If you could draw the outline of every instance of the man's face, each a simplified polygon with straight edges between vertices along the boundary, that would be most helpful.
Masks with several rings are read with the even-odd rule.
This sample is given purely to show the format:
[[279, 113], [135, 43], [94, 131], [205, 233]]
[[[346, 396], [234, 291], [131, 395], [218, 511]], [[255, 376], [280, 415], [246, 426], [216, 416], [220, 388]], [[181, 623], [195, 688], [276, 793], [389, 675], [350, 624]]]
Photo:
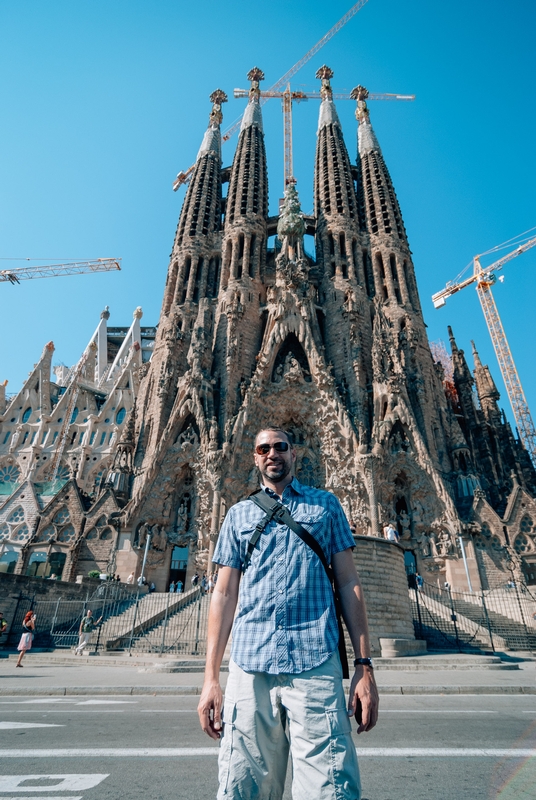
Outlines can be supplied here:
[[[289, 445], [289, 449], [285, 452], [278, 452], [272, 446], [266, 455], [262, 455], [255, 452], [254, 457], [255, 463], [263, 478], [275, 483], [282, 481], [290, 474], [293, 465], [296, 459], [296, 454], [293, 448]], [[289, 442], [283, 432], [279, 431], [261, 431], [258, 435], [255, 444], [256, 446], [262, 444], [273, 445], [279, 442]]]
[[92, 616], [92, 611], [90, 610], [87, 611], [87, 615], [88, 617]]

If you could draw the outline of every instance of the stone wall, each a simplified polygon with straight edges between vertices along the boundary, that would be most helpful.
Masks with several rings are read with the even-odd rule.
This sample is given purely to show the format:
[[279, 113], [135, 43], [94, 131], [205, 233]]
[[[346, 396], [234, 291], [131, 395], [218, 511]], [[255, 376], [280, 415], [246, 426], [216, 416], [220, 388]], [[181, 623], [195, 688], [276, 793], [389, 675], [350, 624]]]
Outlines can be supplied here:
[[379, 638], [415, 640], [404, 560], [404, 550], [397, 544], [381, 538], [360, 535], [355, 537], [354, 561], [362, 582], [367, 609], [369, 623], [372, 655], [377, 657], [381, 655]]

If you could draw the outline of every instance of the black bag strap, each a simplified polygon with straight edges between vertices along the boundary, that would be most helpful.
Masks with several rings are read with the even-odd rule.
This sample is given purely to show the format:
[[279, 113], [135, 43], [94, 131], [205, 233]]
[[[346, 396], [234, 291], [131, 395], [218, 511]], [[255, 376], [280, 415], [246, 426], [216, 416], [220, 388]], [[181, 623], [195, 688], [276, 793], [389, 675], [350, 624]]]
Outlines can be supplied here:
[[[324, 552], [318, 541], [306, 530], [298, 523], [294, 519], [286, 507], [271, 497], [262, 490], [252, 495], [248, 498], [251, 500], [264, 511], [271, 511], [273, 516], [277, 516], [278, 520], [285, 524], [290, 528], [313, 550], [320, 560], [331, 582], [332, 579], [331, 571]], [[258, 535], [255, 542], [255, 544], [258, 539]]]
[[313, 550], [321, 562], [332, 587], [339, 633], [339, 640], [338, 647], [344, 678], [349, 678], [349, 670], [344, 631], [342, 624], [342, 611], [339, 594], [336, 587], [332, 569], [319, 542], [294, 519], [287, 508], [262, 490], [250, 495], [249, 499], [266, 513], [265, 517], [258, 523], [249, 543], [242, 570], [244, 573], [249, 564], [253, 550], [261, 534], [272, 519], [276, 519], [286, 525], [308, 546]]
[[[267, 513], [257, 524], [254, 532], [248, 544], [247, 550], [242, 567], [242, 573], [245, 573], [250, 563], [251, 557], [256, 544], [260, 536], [272, 519], [279, 518], [281, 514], [280, 509], [285, 509], [285, 507], [270, 498], [263, 492], [262, 493], [270, 502], [268, 505], [259, 503], [255, 503]], [[253, 500], [254, 496], [248, 498]]]

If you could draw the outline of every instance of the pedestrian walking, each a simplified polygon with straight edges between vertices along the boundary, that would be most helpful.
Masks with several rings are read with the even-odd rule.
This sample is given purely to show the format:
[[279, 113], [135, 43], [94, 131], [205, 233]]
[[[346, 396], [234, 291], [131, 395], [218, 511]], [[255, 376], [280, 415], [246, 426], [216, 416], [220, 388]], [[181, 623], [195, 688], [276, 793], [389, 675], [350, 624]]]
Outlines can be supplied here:
[[22, 663], [21, 663], [26, 652], [31, 649], [35, 631], [36, 615], [33, 611], [28, 611], [25, 616], [22, 624], [23, 632], [17, 649], [20, 651], [16, 666], [22, 668]]
[[[218, 800], [240, 800], [247, 797], [282, 800], [289, 750], [292, 758], [293, 800], [358, 800], [361, 796], [358, 762], [351, 734], [350, 716], [356, 717], [358, 734], [372, 729], [377, 722], [378, 696], [373, 674], [364, 599], [352, 555], [354, 540], [341, 505], [333, 494], [300, 484], [292, 474], [296, 454], [289, 432], [271, 426], [257, 433], [253, 458], [261, 476], [261, 491], [231, 507], [224, 521], [213, 558], [219, 566], [219, 578], [210, 604], [205, 680], [198, 708], [201, 728], [213, 739], [220, 739]], [[342, 611], [356, 656], [347, 707], [342, 682], [344, 671], [339, 654], [342, 650], [334, 595], [328, 574], [330, 564]], [[222, 694], [219, 678], [220, 666], [232, 628], [232, 645], [222, 722]]]
[[176, 582], [172, 581], [169, 586], [169, 593], [174, 593], [175, 591], [175, 583]]
[[156, 586], [154, 582], [150, 582], [152, 583], [149, 586], [149, 593], [154, 593], [156, 590]]
[[415, 583], [418, 590], [420, 593], [423, 589], [424, 583], [423, 577], [417, 572], [415, 575]]
[[97, 620], [93, 619], [92, 611], [88, 609], [80, 624], [79, 631], [79, 643], [75, 650], [75, 655], [82, 655], [83, 651], [88, 643], [94, 629], [102, 620], [102, 616]]
[[192, 576], [191, 580], [191, 584], [193, 588], [197, 586], [199, 582], [199, 576], [197, 572]]

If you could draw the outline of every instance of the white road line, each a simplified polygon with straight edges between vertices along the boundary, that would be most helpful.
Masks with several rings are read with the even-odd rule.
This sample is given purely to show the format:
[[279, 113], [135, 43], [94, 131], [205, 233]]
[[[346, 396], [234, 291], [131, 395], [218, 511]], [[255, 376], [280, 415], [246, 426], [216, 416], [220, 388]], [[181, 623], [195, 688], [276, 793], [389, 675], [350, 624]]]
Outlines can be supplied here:
[[0, 730], [10, 730], [26, 728], [41, 728], [60, 727], [64, 727], [64, 725], [53, 724], [49, 723], [15, 722], [4, 721], [6, 722], [0, 722]]
[[[56, 795], [57, 796], [41, 796], [29, 795], [26, 800], [83, 800], [82, 795], [68, 797]], [[6, 797], [2, 795], [1, 800], [24, 800], [24, 796], [18, 795], [16, 796]]]
[[104, 774], [71, 773], [67, 774], [46, 774], [8, 775], [0, 777], [0, 792], [22, 792], [29, 793], [36, 790], [40, 792], [77, 791], [94, 788], [110, 775], [108, 773]]
[[123, 709], [119, 710], [115, 709], [111, 710], [100, 709], [95, 711], [91, 710], [85, 710], [73, 708], [74, 709], [62, 710], [50, 710], [44, 712], [40, 710], [17, 710], [13, 713], [34, 714], [44, 715], [61, 713], [62, 714], [111, 714], [124, 713]]
[[135, 704], [139, 703], [136, 701], [112, 700], [84, 700], [86, 701], [77, 702], [76, 705], [100, 705]]
[[[418, 709], [384, 709], [382, 708], [380, 712], [382, 715], [386, 713], [412, 713], [419, 714], [423, 713], [440, 714], [461, 714], [465, 713], [470, 714], [496, 714], [500, 712], [489, 710], [438, 710], [430, 709], [432, 710]], [[523, 712], [526, 713], [534, 713], [532, 712]]]
[[[66, 758], [70, 757], [83, 758], [144, 758], [173, 758], [217, 755], [220, 749], [216, 746], [211, 747], [185, 748], [83, 748], [29, 749], [0, 749], [0, 758]], [[386, 747], [378, 748], [366, 747], [355, 749], [359, 757], [376, 757], [421, 758], [425, 757], [446, 758], [508, 758], [523, 759], [536, 757], [536, 748], [402, 748]]]
[[150, 709], [141, 709], [139, 713], [197, 713], [197, 709], [179, 709], [175, 710], [171, 709], [154, 709], [156, 710]]

